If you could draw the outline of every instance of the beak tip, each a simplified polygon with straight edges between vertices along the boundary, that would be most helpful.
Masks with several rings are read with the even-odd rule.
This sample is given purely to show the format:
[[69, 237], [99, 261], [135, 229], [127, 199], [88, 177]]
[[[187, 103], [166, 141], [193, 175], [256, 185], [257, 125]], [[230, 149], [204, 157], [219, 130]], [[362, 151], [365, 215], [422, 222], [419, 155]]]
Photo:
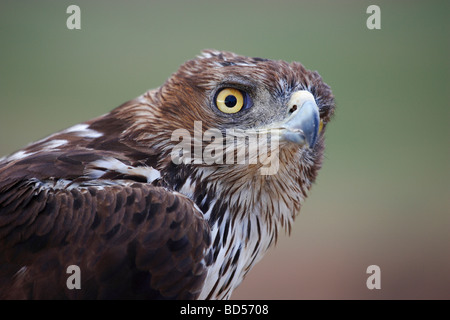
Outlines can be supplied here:
[[315, 102], [309, 100], [304, 102], [300, 109], [296, 111], [294, 115], [287, 121], [285, 126], [286, 130], [284, 134], [284, 138], [289, 141], [302, 145], [307, 144], [310, 149], [314, 147], [317, 141], [319, 132], [320, 122], [319, 110]]

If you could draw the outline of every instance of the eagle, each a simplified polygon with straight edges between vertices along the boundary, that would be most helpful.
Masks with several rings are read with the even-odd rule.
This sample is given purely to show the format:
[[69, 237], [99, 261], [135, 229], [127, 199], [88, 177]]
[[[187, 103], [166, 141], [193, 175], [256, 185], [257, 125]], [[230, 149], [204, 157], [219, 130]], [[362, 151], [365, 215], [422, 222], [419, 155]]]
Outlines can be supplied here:
[[[50, 135], [0, 160], [0, 299], [228, 299], [250, 270], [276, 242], [280, 232], [288, 233], [321, 167], [324, 154], [324, 134], [335, 109], [335, 100], [330, 88], [316, 71], [307, 70], [301, 63], [244, 56], [225, 51], [205, 50], [193, 59], [186, 62], [159, 87], [123, 104], [106, 114]], [[71, 275], [78, 276], [79, 287], [68, 286]]]

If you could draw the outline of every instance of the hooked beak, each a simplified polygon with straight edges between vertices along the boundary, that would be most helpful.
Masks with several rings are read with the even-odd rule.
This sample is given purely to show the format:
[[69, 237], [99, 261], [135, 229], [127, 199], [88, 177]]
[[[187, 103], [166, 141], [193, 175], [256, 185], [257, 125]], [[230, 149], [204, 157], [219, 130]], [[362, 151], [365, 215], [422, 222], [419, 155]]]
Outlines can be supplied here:
[[288, 110], [290, 114], [286, 120], [282, 124], [282, 139], [301, 145], [301, 146], [306, 145], [310, 148], [313, 148], [317, 140], [322, 124], [319, 114], [319, 110], [312, 94], [308, 91], [302, 90], [303, 91], [298, 91], [293, 94], [288, 104]]

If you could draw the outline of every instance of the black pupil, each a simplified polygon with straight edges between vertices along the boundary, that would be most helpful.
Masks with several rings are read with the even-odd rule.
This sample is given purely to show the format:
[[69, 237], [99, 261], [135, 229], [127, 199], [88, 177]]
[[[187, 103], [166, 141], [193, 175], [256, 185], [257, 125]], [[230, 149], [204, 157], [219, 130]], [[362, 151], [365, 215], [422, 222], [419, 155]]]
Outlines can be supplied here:
[[237, 98], [233, 95], [228, 95], [225, 99], [225, 104], [227, 107], [232, 108], [237, 104]]

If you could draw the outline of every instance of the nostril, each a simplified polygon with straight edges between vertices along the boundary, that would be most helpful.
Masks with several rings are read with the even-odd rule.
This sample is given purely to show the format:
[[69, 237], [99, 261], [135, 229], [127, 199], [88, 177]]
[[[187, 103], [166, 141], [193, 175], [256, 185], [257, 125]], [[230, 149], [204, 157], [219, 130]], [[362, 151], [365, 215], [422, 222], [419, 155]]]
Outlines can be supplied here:
[[297, 110], [297, 106], [298, 105], [294, 104], [289, 111], [290, 115], [291, 114]]

